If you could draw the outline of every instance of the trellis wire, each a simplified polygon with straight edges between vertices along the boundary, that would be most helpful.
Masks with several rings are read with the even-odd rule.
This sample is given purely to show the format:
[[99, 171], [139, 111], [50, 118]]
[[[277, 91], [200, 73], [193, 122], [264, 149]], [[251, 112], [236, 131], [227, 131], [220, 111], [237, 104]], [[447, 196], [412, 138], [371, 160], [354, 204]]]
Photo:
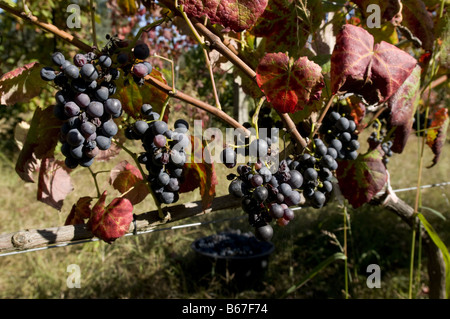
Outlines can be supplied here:
[[[203, 222], [192, 223], [188, 224], [178, 225], [170, 227], [160, 228], [155, 228], [143, 231], [134, 231], [134, 232], [125, 234], [124, 236], [132, 236], [145, 234], [159, 231], [174, 230], [183, 228], [187, 228], [228, 221], [232, 221], [248, 217], [244, 215], [231, 218], [226, 218]], [[31, 252], [35, 251], [46, 250], [46, 249], [64, 247], [79, 244], [98, 241], [101, 239], [95, 237], [94, 238], [59, 244], [51, 245], [43, 247], [33, 248], [25, 250], [16, 251], [0, 254], [0, 257]], [[448, 182], [438, 183], [420, 186], [421, 190], [422, 189], [445, 186], [450, 185], [450, 181]], [[416, 187], [412, 187], [393, 190], [394, 193], [415, 190], [417, 189], [417, 185]], [[292, 208], [292, 210], [299, 210], [303, 207], [295, 207], [297, 208]]]

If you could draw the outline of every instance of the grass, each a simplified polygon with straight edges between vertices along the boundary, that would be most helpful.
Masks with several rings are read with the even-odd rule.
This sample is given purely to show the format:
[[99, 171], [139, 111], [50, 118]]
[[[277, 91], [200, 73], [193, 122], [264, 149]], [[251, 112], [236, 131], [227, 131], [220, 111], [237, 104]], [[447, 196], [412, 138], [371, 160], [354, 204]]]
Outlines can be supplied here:
[[[84, 244], [0, 257], [0, 298], [243, 298], [296, 298], [315, 299], [344, 298], [344, 262], [340, 260], [332, 263], [299, 289], [286, 296], [286, 291], [294, 285], [298, 285], [317, 265], [341, 250], [343, 243], [343, 210], [335, 202], [321, 210], [305, 209], [297, 211], [295, 219], [285, 228], [275, 227], [274, 244], [276, 249], [271, 256], [265, 276], [257, 285], [243, 289], [237, 286], [232, 274], [212, 273], [213, 265], [203, 264], [207, 271], [202, 271], [202, 266], [190, 246], [195, 239], [229, 229], [239, 229], [244, 232], [251, 231], [245, 218], [207, 224], [202, 226], [155, 232], [137, 236], [123, 237], [111, 245], [98, 241]], [[382, 208], [367, 205], [358, 209], [349, 209], [351, 230], [347, 231], [348, 243], [349, 298], [375, 298], [400, 299], [408, 297], [411, 231], [396, 215]], [[75, 191], [68, 196], [60, 213], [36, 200], [36, 185], [22, 183], [10, 165], [4, 162], [2, 170], [0, 205], [0, 232], [5, 233], [27, 228], [41, 228], [62, 225], [73, 203], [81, 196], [95, 194], [92, 178], [86, 170], [77, 171], [73, 176]], [[449, 202], [450, 186], [423, 190], [423, 205], [437, 210], [446, 217], [446, 221], [426, 210], [424, 214], [448, 246], [450, 242], [449, 222], [450, 218]], [[415, 186], [417, 179], [417, 148], [413, 136], [404, 154], [393, 157], [389, 165], [393, 189]], [[440, 164], [423, 173], [423, 185], [450, 180], [448, 155], [450, 145], [446, 142]], [[227, 210], [180, 221], [175, 224], [211, 221], [242, 216], [241, 210]], [[368, 264], [377, 263], [381, 269], [381, 289], [369, 289], [366, 284]], [[426, 298], [426, 259], [423, 255], [420, 276], [413, 289], [415, 298]], [[68, 276], [67, 267], [73, 263], [80, 267], [81, 288], [68, 288], [66, 282]], [[125, 154], [108, 163], [97, 163], [93, 170], [108, 170], [123, 159], [130, 160]], [[107, 183], [107, 175], [99, 174], [100, 189], [107, 189], [111, 200], [116, 193]], [[155, 208], [149, 199], [135, 207], [135, 214]], [[414, 205], [415, 191], [397, 194], [409, 204]], [[182, 202], [200, 199], [198, 190], [181, 196]], [[221, 183], [216, 191], [218, 196], [227, 193], [227, 183]], [[218, 164], [219, 181], [223, 179], [228, 171]], [[428, 152], [426, 162], [432, 160]]]

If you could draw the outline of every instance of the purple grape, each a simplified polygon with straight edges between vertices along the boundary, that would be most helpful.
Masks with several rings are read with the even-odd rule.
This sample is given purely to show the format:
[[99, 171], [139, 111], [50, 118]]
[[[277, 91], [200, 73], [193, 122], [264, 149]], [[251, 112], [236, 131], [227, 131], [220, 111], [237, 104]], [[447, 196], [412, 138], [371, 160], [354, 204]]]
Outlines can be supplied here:
[[142, 63], [137, 63], [139, 64], [135, 64], [133, 68], [133, 74], [139, 78], [143, 78], [148, 75], [148, 69], [146, 65]]
[[79, 53], [75, 55], [73, 59], [74, 65], [78, 66], [76, 67], [81, 67], [87, 63], [87, 59], [85, 55]]
[[104, 104], [105, 110], [108, 113], [114, 116], [115, 115], [120, 113], [122, 109], [122, 106], [120, 100], [113, 98], [109, 98], [111, 99], [106, 100]]
[[91, 101], [89, 95], [84, 93], [79, 93], [74, 97], [74, 101], [78, 106], [82, 108], [86, 108], [89, 104]]
[[64, 74], [68, 77], [74, 79], [78, 78], [80, 74], [80, 70], [75, 65], [69, 64], [64, 70]]
[[80, 73], [83, 79], [84, 79], [87, 81], [93, 81], [97, 80], [98, 76], [98, 74], [97, 70], [93, 64], [87, 63], [81, 67]]
[[98, 135], [96, 139], [97, 147], [101, 150], [106, 150], [110, 148], [111, 144], [111, 138], [105, 136], [99, 135]]
[[110, 57], [106, 55], [101, 55], [98, 60], [102, 68], [108, 68], [112, 65], [112, 61]]
[[50, 67], [43, 67], [40, 72], [40, 74], [41, 78], [45, 81], [52, 81], [56, 78], [56, 74], [54, 69]]
[[102, 86], [95, 91], [95, 95], [96, 99], [102, 102], [104, 102], [108, 100], [109, 95], [109, 91], [107, 87]]
[[179, 180], [177, 178], [173, 178], [171, 177], [168, 184], [166, 186], [167, 190], [172, 192], [176, 192], [179, 191], [180, 188], [179, 184]]
[[52, 59], [53, 63], [57, 65], [58, 66], [62, 66], [62, 65], [65, 60], [65, 59], [64, 55], [60, 52], [56, 52], [52, 54]]
[[69, 101], [64, 106], [64, 114], [65, 112], [66, 116], [71, 117], [77, 116], [80, 112], [80, 108], [75, 102]]
[[111, 119], [105, 122], [104, 122], [101, 128], [101, 131], [104, 136], [111, 137], [115, 136], [117, 134], [118, 130], [117, 124]]
[[155, 136], [153, 142], [156, 147], [161, 148], [165, 146], [166, 144], [166, 137], [163, 135], [159, 134]]
[[150, 53], [150, 50], [147, 44], [143, 43], [140, 43], [136, 45], [133, 50], [133, 53], [136, 59], [144, 60], [149, 57]]
[[81, 133], [80, 133], [78, 129], [75, 128], [70, 130], [69, 131], [66, 136], [66, 141], [72, 146], [78, 146], [82, 144], [85, 140]]
[[86, 109], [87, 114], [91, 116], [92, 117], [101, 117], [104, 113], [104, 108], [103, 104], [97, 101], [92, 101], [88, 106]]

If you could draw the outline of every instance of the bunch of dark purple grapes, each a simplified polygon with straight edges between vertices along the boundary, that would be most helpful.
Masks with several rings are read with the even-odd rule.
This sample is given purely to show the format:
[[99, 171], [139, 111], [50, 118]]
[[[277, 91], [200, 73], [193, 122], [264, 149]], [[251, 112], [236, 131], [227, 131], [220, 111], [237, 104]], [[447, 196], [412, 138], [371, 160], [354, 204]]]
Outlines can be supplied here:
[[[228, 176], [232, 180], [229, 186], [229, 193], [234, 196], [242, 199], [242, 208], [248, 215], [248, 220], [250, 225], [255, 228], [255, 235], [259, 240], [269, 241], [273, 235], [273, 228], [270, 224], [272, 220], [277, 220], [278, 224], [283, 226], [288, 224], [294, 217], [294, 211], [288, 207], [295, 206], [301, 203], [302, 197], [299, 190], [303, 183], [303, 177], [301, 173], [295, 170], [290, 170], [286, 161], [281, 162], [274, 173], [258, 159], [257, 163], [237, 166], [238, 175], [232, 174]], [[259, 151], [267, 147], [266, 141], [262, 140], [254, 140], [250, 145], [250, 149], [260, 146]], [[225, 163], [227, 153], [229, 162], [233, 157], [228, 147], [222, 152], [222, 162]]]
[[323, 207], [327, 202], [331, 196], [333, 189], [333, 172], [338, 168], [337, 157], [337, 151], [333, 145], [327, 147], [321, 139], [317, 138], [313, 140], [310, 153], [306, 152], [293, 160], [288, 160], [289, 169], [298, 171], [302, 174], [304, 181], [301, 190], [306, 202], [305, 204], [318, 209]]
[[[319, 131], [323, 137], [324, 142], [328, 145], [324, 148], [332, 148], [337, 152], [332, 151], [329, 155], [336, 159], [341, 159], [354, 160], [358, 157], [358, 150], [360, 146], [359, 140], [358, 142], [357, 126], [351, 115], [347, 113], [335, 111], [331, 111], [324, 119]], [[324, 151], [319, 154], [320, 155], [325, 156]], [[320, 148], [323, 148], [321, 145]]]
[[169, 204], [177, 202], [179, 198], [179, 191], [183, 176], [183, 167], [187, 160], [186, 149], [191, 143], [187, 133], [189, 129], [189, 124], [184, 120], [180, 119], [175, 121], [173, 130], [170, 129], [165, 121], [160, 120], [160, 114], [153, 111], [151, 104], [143, 104], [141, 110], [142, 120], [138, 120], [129, 127], [125, 129], [125, 137], [131, 140], [140, 140], [145, 151], [140, 154], [138, 158], [139, 163], [145, 166], [148, 173], [147, 178], [159, 202], [165, 204]]
[[118, 127], [113, 119], [120, 117], [122, 113], [122, 106], [119, 100], [111, 97], [116, 91], [115, 81], [120, 77], [120, 71], [112, 66], [112, 61], [109, 55], [103, 54], [97, 56], [91, 52], [84, 54], [79, 53], [74, 56], [73, 61], [69, 61], [61, 52], [56, 52], [51, 55], [55, 67], [45, 67], [41, 69], [41, 78], [47, 81], [52, 81], [59, 89], [55, 95], [56, 103], [54, 110], [55, 116], [64, 121], [61, 130], [60, 140], [62, 144], [61, 150], [65, 158], [66, 166], [73, 169], [79, 165], [89, 167], [101, 150], [106, 150], [110, 148], [112, 139], [118, 132]]

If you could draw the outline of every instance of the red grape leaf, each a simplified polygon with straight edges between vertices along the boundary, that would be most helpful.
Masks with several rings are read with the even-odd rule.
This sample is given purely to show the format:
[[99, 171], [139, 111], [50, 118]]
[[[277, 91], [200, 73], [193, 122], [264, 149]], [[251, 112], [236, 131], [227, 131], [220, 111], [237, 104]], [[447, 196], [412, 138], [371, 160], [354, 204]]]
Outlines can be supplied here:
[[179, 4], [183, 5], [187, 15], [201, 18], [207, 16], [213, 24], [219, 24], [236, 32], [241, 32], [253, 26], [264, 11], [269, 0], [187, 0], [179, 0]]
[[402, 0], [403, 8], [403, 23], [415, 36], [421, 40], [422, 44], [422, 48], [426, 50], [433, 50], [434, 40], [435, 40], [434, 31], [434, 25], [431, 13], [427, 10], [426, 6], [422, 0]]
[[92, 197], [86, 196], [87, 197], [83, 197], [79, 198], [77, 202], [73, 205], [71, 210], [68, 216], [67, 217], [64, 225], [70, 225], [83, 224], [85, 223], [85, 219], [89, 218], [91, 214], [91, 203], [93, 199]]
[[37, 108], [34, 113], [27, 136], [16, 163], [15, 169], [20, 178], [26, 182], [34, 182], [32, 174], [38, 166], [38, 160], [39, 160], [45, 157], [53, 157], [55, 147], [58, 142], [58, 138], [62, 121], [58, 120], [53, 114], [53, 110], [54, 106], [50, 106], [43, 110], [39, 108]]
[[[146, 82], [142, 86], [138, 86], [134, 81], [131, 76], [121, 78], [117, 83], [117, 92], [116, 94], [121, 102], [124, 112], [134, 119], [139, 119], [141, 106], [146, 103], [151, 104], [155, 112], [160, 112], [168, 95], [158, 89], [154, 86]], [[160, 81], [167, 84], [167, 82], [161, 72], [155, 69], [154, 67], [150, 75]]]
[[133, 206], [129, 200], [125, 198], [114, 198], [109, 205], [105, 207], [106, 196], [107, 192], [105, 191], [99, 199], [92, 209], [88, 224], [94, 236], [98, 237], [108, 243], [111, 243], [124, 235], [128, 232], [129, 226], [133, 219]]
[[205, 151], [204, 145], [199, 137], [191, 134], [191, 140], [192, 150], [191, 154], [186, 154], [189, 158], [183, 168], [183, 182], [181, 183], [179, 193], [184, 193], [192, 191], [199, 187], [202, 200], [202, 208], [207, 209], [210, 207], [215, 196], [215, 187], [218, 183], [213, 161], [206, 161], [202, 154], [210, 154]]
[[364, 155], [360, 154], [356, 160], [352, 161], [347, 160], [339, 161], [339, 165], [337, 171], [337, 177], [342, 194], [354, 208], [357, 208], [368, 202], [383, 188], [387, 181], [387, 173], [386, 168], [382, 161], [382, 155], [380, 150], [376, 149]]
[[256, 70], [257, 76], [257, 83], [266, 95], [267, 99], [276, 110], [282, 113], [293, 113], [302, 109], [313, 100], [319, 100], [324, 83], [320, 66], [311, 61], [306, 57], [302, 57], [295, 61], [283, 53], [268, 53], [261, 60]]
[[420, 93], [420, 86], [421, 68], [417, 65], [415, 69], [398, 90], [391, 96], [387, 102], [387, 104], [390, 110], [389, 127], [396, 127], [394, 134], [394, 141], [391, 150], [396, 153], [401, 153], [406, 145], [406, 144], [411, 132], [414, 119], [414, 115], [419, 101]]
[[41, 165], [39, 173], [37, 196], [37, 200], [38, 200], [58, 210], [61, 210], [65, 198], [74, 188], [70, 177], [70, 173], [62, 161], [55, 160], [54, 158], [45, 158], [41, 161]]
[[[259, 37], [263, 37], [265, 46], [264, 45], [265, 52], [288, 52], [290, 56], [299, 57], [299, 50], [305, 45], [309, 35], [313, 33], [320, 25], [323, 18], [322, 5], [322, 1], [305, 1], [300, 5], [298, 1], [286, 0], [269, 0], [268, 4], [266, 9], [250, 32]], [[306, 8], [302, 5], [306, 2]]]
[[450, 122], [447, 108], [442, 108], [433, 113], [431, 125], [427, 133], [426, 140], [427, 145], [430, 147], [434, 155], [432, 163], [428, 168], [430, 168], [437, 164], [439, 160], [441, 153], [443, 147], [446, 139], [447, 131]]
[[32, 62], [9, 72], [0, 77], [0, 105], [13, 105], [20, 102], [27, 102], [32, 98], [39, 95], [43, 87], [47, 86], [47, 82], [41, 79], [40, 75], [40, 71], [42, 67], [38, 62]]
[[149, 192], [147, 185], [144, 181], [141, 173], [138, 168], [132, 165], [125, 160], [119, 163], [111, 170], [109, 183], [117, 190], [122, 194], [128, 192], [122, 197], [129, 199], [132, 204], [135, 205], [145, 199]]
[[383, 41], [374, 45], [374, 40], [372, 35], [362, 28], [349, 24], [345, 24], [342, 28], [336, 39], [336, 44], [331, 59], [331, 83], [333, 93], [340, 93], [349, 92], [361, 94], [368, 103], [372, 104], [385, 102], [402, 84], [408, 77], [416, 66], [417, 62], [412, 56], [398, 48], [388, 43]]

